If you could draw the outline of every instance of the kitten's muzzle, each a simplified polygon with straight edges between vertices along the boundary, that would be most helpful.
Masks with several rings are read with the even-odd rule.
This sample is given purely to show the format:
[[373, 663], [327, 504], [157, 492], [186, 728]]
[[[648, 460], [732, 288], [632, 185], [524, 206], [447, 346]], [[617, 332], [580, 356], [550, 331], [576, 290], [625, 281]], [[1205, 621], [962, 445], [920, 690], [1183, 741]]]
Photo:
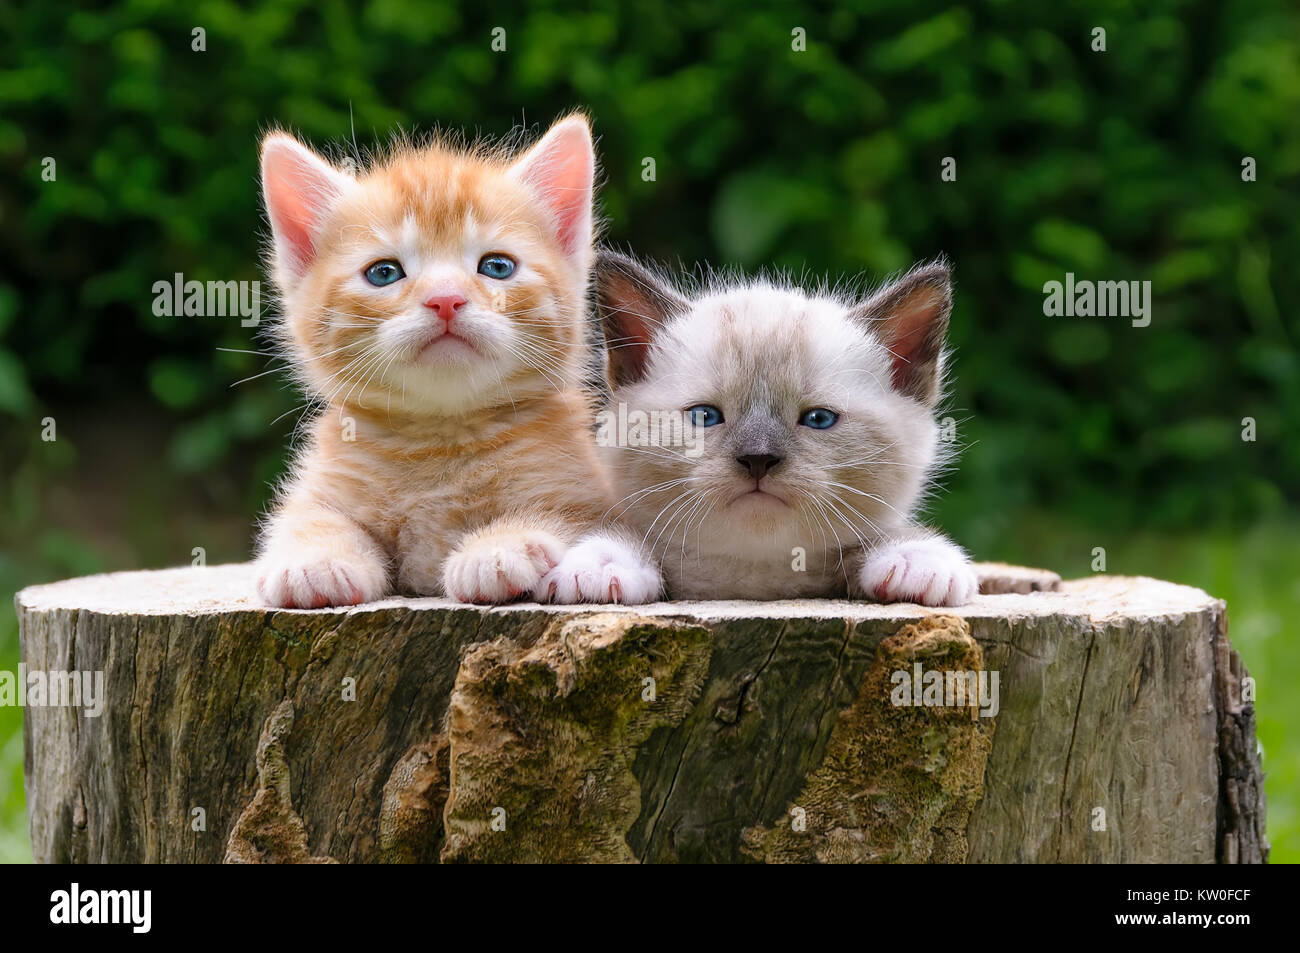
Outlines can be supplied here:
[[759, 480], [771, 472], [782, 462], [782, 458], [771, 454], [746, 454], [736, 458], [738, 463], [752, 477]]

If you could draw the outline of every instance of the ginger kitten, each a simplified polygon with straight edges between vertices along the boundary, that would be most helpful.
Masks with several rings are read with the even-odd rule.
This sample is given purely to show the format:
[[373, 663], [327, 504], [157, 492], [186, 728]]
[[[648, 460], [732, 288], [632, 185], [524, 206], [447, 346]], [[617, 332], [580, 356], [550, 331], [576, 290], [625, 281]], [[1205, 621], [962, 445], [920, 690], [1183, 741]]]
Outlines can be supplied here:
[[275, 131], [262, 142], [262, 183], [274, 240], [272, 267], [285, 315], [279, 330], [297, 376], [321, 409], [265, 524], [257, 566], [257, 591], [269, 605], [304, 608], [361, 603], [398, 591], [492, 604], [527, 594], [562, 561], [571, 540], [597, 523], [612, 501], [590, 432], [591, 410], [581, 385], [589, 358], [583, 324], [592, 254], [594, 153], [587, 121], [576, 115], [557, 122], [536, 145], [516, 157], [502, 149], [458, 148], [446, 141], [398, 146], [356, 175], [339, 168], [288, 135]]
[[912, 516], [942, 451], [934, 418], [945, 362], [943, 346], [951, 302], [950, 272], [942, 262], [918, 267], [861, 302], [762, 281], [719, 287], [691, 300], [657, 273], [620, 254], [600, 253], [596, 278], [613, 391], [611, 406], [631, 419], [667, 421], [675, 413], [689, 422], [676, 441], [628, 440], [608, 450], [620, 502], [615, 511], [660, 558], [670, 597], [690, 599], [852, 596], [937, 606], [965, 604], [977, 593], [977, 578], [960, 547], [916, 523]]

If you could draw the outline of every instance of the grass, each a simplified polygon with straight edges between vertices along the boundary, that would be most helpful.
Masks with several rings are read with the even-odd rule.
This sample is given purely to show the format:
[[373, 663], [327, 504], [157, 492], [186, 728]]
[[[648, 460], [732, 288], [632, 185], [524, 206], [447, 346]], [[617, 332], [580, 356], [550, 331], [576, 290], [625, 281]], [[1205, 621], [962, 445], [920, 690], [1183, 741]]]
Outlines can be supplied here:
[[[1093, 546], [1105, 545], [1109, 573], [1155, 576], [1197, 586], [1228, 602], [1231, 640], [1257, 681], [1258, 736], [1263, 750], [1268, 804], [1268, 831], [1274, 862], [1300, 862], [1300, 734], [1288, 729], [1300, 724], [1300, 693], [1292, 689], [1300, 680], [1300, 639], [1295, 631], [1300, 603], [1300, 523], [1270, 523], [1238, 535], [1103, 534], [1085, 526], [1043, 519], [1019, 522], [1016, 535], [976, 549], [986, 558], [1052, 567], [1068, 577], [1090, 574]], [[0, 862], [30, 862], [22, 776], [21, 710], [0, 707]], [[0, 555], [0, 595], [6, 606], [0, 618], [0, 670], [15, 671], [18, 659], [16, 622], [12, 609], [12, 593], [18, 586], [39, 580], [20, 568], [34, 564]], [[72, 557], [45, 563], [40, 578], [52, 578], [60, 572], [50, 565], [70, 566], [61, 573], [93, 571], [96, 560], [75, 552]]]

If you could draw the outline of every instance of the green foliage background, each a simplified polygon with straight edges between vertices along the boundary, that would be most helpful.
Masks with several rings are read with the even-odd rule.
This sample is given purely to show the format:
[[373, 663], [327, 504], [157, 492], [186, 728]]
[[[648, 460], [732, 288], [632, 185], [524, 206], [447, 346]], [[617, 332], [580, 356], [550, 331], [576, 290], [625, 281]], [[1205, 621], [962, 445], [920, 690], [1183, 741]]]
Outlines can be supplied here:
[[[1275, 860], [1300, 859], [1300, 752], [1296, 612], [1300, 589], [1296, 502], [1300, 478], [1300, 365], [1293, 302], [1300, 294], [1300, 15], [1291, 0], [954, 3], [920, 0], [777, 7], [703, 2], [593, 4], [306, 0], [72, 3], [0, 6], [0, 593], [74, 573], [188, 562], [199, 545], [211, 562], [247, 557], [251, 524], [279, 467], [297, 400], [278, 373], [231, 385], [268, 368], [257, 342], [236, 318], [159, 318], [152, 314], [152, 284], [177, 272], [198, 280], [258, 279], [262, 220], [255, 188], [256, 139], [271, 123], [291, 127], [318, 143], [383, 140], [395, 126], [501, 134], [581, 105], [593, 115], [605, 172], [601, 199], [610, 240], [664, 260], [783, 266], [798, 272], [881, 275], [943, 252], [955, 262], [958, 290], [951, 340], [958, 350], [953, 410], [967, 451], [933, 514], [980, 558], [1037, 562], [1073, 575], [1089, 572], [1093, 547], [1106, 548], [1109, 571], [1177, 578], [1228, 599], [1235, 641], [1257, 678]], [[1139, 330], [1121, 318], [1044, 318], [1042, 284], [1070, 270], [1087, 279], [1152, 281], [1153, 323]], [[29, 858], [22, 804], [20, 711], [0, 708], [0, 860]], [[0, 670], [17, 665], [16, 622], [0, 613]], [[957, 159], [957, 182], [939, 181], [943, 156]], [[1242, 182], [1242, 157], [1258, 161], [1258, 181]], [[1091, 50], [1093, 27], [1107, 29], [1107, 52]], [[492, 28], [506, 29], [507, 51], [490, 50]], [[1241, 440], [1242, 417], [1255, 418], [1257, 441]], [[57, 441], [39, 439], [43, 418], [56, 420]], [[792, 51], [793, 28], [807, 30], [807, 51]], [[192, 50], [192, 28], [206, 29], [206, 52]], [[43, 158], [57, 161], [56, 181], [42, 181]], [[643, 158], [656, 159], [656, 181], [642, 180]]]

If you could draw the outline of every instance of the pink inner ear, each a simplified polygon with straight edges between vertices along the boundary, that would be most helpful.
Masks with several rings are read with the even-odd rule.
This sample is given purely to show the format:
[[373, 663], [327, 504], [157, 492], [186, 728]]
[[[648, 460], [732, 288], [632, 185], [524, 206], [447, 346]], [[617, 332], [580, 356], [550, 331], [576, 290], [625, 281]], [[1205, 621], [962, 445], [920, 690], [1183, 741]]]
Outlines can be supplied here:
[[281, 263], [295, 276], [302, 274], [315, 258], [316, 233], [321, 219], [340, 192], [340, 175], [323, 160], [291, 139], [277, 138], [267, 142], [263, 152], [263, 189]]
[[893, 357], [892, 374], [895, 387], [902, 389], [913, 371], [912, 364], [925, 344], [935, 318], [943, 305], [943, 295], [934, 289], [923, 287], [907, 297], [898, 310], [889, 317], [886, 335], [887, 346]]
[[[644, 375], [651, 342], [649, 323], [645, 315], [619, 309], [610, 315], [606, 329], [606, 344], [609, 361], [617, 384], [638, 380]], [[650, 306], [642, 301], [642, 307]]]
[[564, 253], [571, 256], [589, 246], [591, 238], [591, 210], [594, 169], [594, 153], [587, 127], [579, 120], [566, 120], [556, 125], [516, 166], [516, 174], [533, 188], [550, 209], [555, 221], [559, 240]]

